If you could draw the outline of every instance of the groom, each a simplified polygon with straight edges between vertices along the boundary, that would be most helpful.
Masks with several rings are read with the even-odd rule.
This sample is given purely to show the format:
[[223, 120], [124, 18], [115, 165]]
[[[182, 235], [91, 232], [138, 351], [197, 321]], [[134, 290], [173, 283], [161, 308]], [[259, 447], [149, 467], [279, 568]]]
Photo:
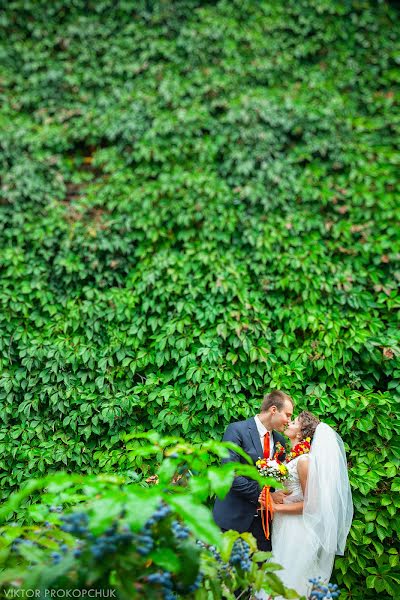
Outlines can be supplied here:
[[[275, 390], [264, 396], [259, 414], [244, 421], [231, 423], [227, 428], [222, 441], [232, 441], [242, 448], [252, 459], [254, 463], [261, 457], [272, 458], [278, 441], [285, 447], [285, 438], [278, 432], [282, 432], [289, 423], [293, 412], [293, 401], [290, 396], [281, 391]], [[243, 476], [237, 476], [234, 480], [230, 490], [223, 500], [216, 499], [213, 512], [214, 519], [218, 526], [224, 531], [231, 529], [241, 532], [249, 531], [257, 539], [258, 550], [271, 551], [271, 537], [267, 541], [262, 526], [260, 512], [257, 511], [261, 489], [257, 482]], [[230, 450], [230, 456], [222, 462], [233, 461], [243, 463], [247, 462], [241, 456]], [[282, 503], [284, 496], [283, 491], [275, 491], [271, 494], [275, 503]], [[283, 453], [281, 460], [285, 457]]]

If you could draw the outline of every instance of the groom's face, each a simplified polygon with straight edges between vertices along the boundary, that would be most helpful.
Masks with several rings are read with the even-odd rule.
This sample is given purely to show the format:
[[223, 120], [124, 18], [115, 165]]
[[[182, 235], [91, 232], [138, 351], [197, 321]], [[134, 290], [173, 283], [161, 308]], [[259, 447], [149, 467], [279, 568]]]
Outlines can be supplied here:
[[289, 425], [293, 412], [293, 406], [291, 402], [286, 400], [283, 408], [280, 412], [274, 405], [270, 410], [272, 411], [271, 418], [272, 429], [283, 432], [285, 428]]

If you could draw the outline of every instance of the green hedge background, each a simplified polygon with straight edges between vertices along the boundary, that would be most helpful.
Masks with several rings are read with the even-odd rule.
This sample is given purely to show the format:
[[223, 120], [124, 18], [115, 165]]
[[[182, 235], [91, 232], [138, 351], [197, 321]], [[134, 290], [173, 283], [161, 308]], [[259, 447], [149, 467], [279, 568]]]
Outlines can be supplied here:
[[[95, 472], [105, 468], [122, 432], [133, 428], [182, 435], [192, 442], [221, 437], [228, 422], [254, 415], [264, 392], [276, 387], [291, 393], [299, 409], [307, 407], [338, 429], [347, 444], [356, 513], [346, 556], [336, 561], [336, 578], [353, 599], [400, 596], [400, 579], [396, 549], [400, 480], [396, 475], [400, 453], [394, 438], [400, 388], [398, 298], [400, 248], [398, 230], [398, 59], [400, 25], [398, 3], [357, 0], [294, 0], [150, 1], [16, 0], [5, 3], [0, 16], [2, 73], [0, 239], [2, 274], [0, 292], [1, 493], [3, 498], [28, 477], [67, 467], [72, 471]], [[121, 471], [133, 465], [124, 455], [117, 466]], [[133, 468], [152, 469], [139, 458]]]

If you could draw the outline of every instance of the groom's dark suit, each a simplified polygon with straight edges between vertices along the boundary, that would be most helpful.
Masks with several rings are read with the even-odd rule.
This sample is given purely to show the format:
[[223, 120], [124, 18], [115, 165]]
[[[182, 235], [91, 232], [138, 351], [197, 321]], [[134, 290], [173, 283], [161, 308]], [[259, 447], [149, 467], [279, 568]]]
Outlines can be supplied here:
[[[258, 500], [261, 490], [259, 484], [255, 481], [243, 476], [238, 476], [234, 480], [230, 490], [223, 500], [216, 499], [213, 512], [214, 520], [221, 529], [226, 530], [231, 529], [241, 532], [250, 531], [256, 539], [260, 549], [270, 550], [270, 540], [266, 540], [262, 530], [261, 519], [257, 514]], [[228, 425], [222, 441], [232, 441], [243, 449], [252, 459], [254, 463], [263, 455], [263, 449], [261, 445], [260, 437], [254, 417]], [[233, 461], [247, 464], [244, 458], [230, 450], [230, 457], [222, 461], [224, 462]], [[279, 441], [285, 448], [285, 438], [274, 430], [273, 434], [274, 448]]]

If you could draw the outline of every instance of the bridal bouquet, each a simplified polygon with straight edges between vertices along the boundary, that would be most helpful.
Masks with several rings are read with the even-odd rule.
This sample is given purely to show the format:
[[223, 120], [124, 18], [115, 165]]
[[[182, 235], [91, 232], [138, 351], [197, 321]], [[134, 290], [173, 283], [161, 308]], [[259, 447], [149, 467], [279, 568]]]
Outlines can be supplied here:
[[258, 458], [260, 459], [256, 462], [256, 466], [261, 476], [266, 477], [271, 477], [277, 480], [282, 483], [288, 478], [289, 473], [288, 469], [285, 464], [282, 463], [275, 459]]
[[[273, 459], [259, 458], [256, 462], [256, 466], [261, 476], [266, 477], [271, 477], [282, 483], [288, 478], [289, 472], [286, 465], [280, 462], [275, 454]], [[261, 493], [262, 500], [260, 509], [261, 513], [261, 520], [264, 533], [267, 539], [269, 539], [270, 531], [269, 522], [273, 517], [273, 506], [270, 494], [270, 486], [264, 486], [264, 487]]]

